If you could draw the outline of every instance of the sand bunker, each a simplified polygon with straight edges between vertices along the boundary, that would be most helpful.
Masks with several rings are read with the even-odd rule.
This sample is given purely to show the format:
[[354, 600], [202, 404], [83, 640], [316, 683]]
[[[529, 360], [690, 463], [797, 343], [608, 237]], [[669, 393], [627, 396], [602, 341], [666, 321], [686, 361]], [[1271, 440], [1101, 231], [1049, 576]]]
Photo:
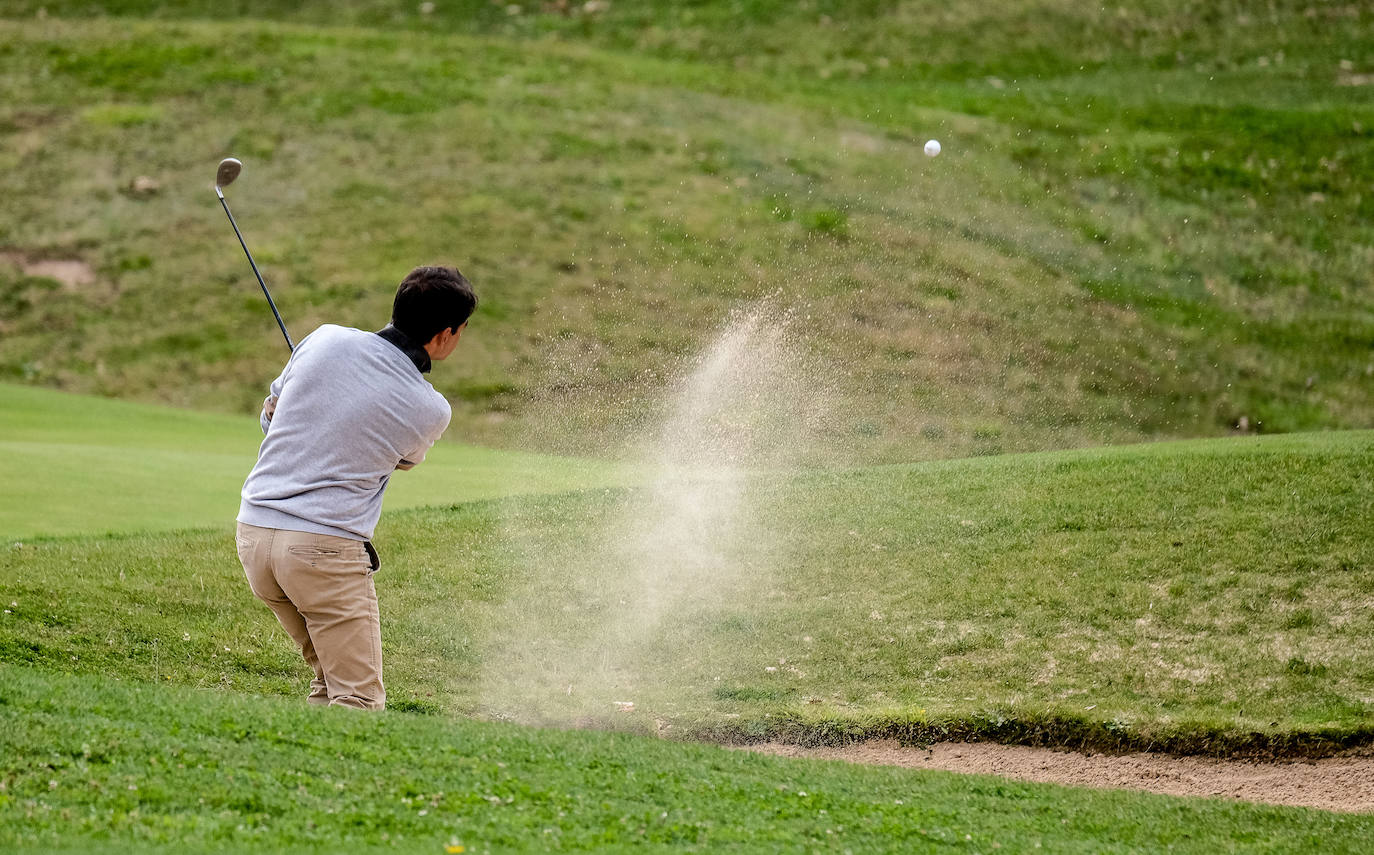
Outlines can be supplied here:
[[1141, 790], [1160, 794], [1227, 798], [1267, 804], [1308, 807], [1341, 812], [1374, 812], [1374, 752], [1367, 751], [1330, 758], [1281, 762], [1257, 762], [1138, 753], [1123, 756], [1093, 755], [988, 743], [944, 743], [925, 748], [907, 747], [889, 739], [841, 747], [811, 748], [774, 743], [746, 746], [750, 750], [781, 756], [802, 756], [871, 764], [995, 775], [1012, 779], [1077, 786]]

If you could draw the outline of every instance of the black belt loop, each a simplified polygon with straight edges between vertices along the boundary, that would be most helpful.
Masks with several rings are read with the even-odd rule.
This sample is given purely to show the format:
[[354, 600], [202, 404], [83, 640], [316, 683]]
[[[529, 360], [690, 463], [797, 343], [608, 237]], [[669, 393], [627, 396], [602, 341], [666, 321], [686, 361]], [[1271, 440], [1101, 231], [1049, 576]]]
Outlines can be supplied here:
[[365, 550], [369, 557], [370, 563], [370, 571], [375, 574], [380, 568], [380, 560], [377, 552], [370, 541], [364, 541], [363, 543]]

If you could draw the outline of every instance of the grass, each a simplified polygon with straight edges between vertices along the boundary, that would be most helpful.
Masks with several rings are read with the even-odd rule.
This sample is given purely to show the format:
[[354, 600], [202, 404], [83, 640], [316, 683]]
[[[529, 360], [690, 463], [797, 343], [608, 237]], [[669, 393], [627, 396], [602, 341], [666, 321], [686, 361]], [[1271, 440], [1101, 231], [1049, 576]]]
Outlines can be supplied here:
[[[158, 851], [351, 848], [650, 848], [1137, 851], [1359, 851], [1371, 833], [1366, 818], [768, 759], [628, 734], [546, 732], [448, 717], [452, 714], [726, 740], [972, 737], [1107, 749], [1309, 756], [1374, 741], [1369, 598], [1374, 467], [1368, 431], [1002, 456], [1006, 453], [1172, 438], [1371, 427], [1371, 224], [1370, 16], [1351, 4], [1151, 1], [1117, 9], [1079, 0], [938, 4], [923, 0], [567, 4], [413, 3], [0, 2], [0, 6], [0, 453], [7, 459], [0, 510], [0, 848]], [[296, 336], [323, 322], [379, 327], [394, 283], [416, 262], [455, 261], [477, 282], [483, 304], [458, 359], [433, 375], [456, 409], [451, 438], [523, 450], [516, 454], [445, 444], [390, 494], [378, 538], [391, 713], [362, 719], [302, 707], [303, 666], [244, 584], [224, 528], [258, 436], [251, 416], [284, 354], [208, 188], [211, 164], [233, 153], [249, 165], [230, 198]], [[816, 457], [868, 467], [636, 486], [625, 470], [590, 459], [531, 455], [530, 448], [604, 457], [657, 418], [664, 387], [740, 307], [763, 302], [785, 315], [833, 415]], [[938, 160], [919, 154], [931, 136], [945, 144]]]
[[[720, 739], [838, 742], [878, 735], [919, 742], [955, 735], [1110, 749], [1150, 747], [1191, 753], [1317, 755], [1374, 738], [1374, 679], [1367, 595], [1374, 458], [1368, 433], [1337, 433], [1042, 454], [761, 478], [741, 505], [711, 492], [729, 514], [681, 524], [682, 508], [647, 487], [536, 495], [387, 514], [377, 534], [389, 694], [398, 708], [544, 722], [593, 724]], [[11, 605], [0, 623], [0, 660], [51, 670], [271, 694], [299, 694], [304, 668], [266, 610], [251, 600], [223, 529], [201, 532], [44, 539], [9, 545], [0, 555], [0, 598]], [[619, 700], [636, 702], [633, 715], [615, 713]]]
[[[1339, 8], [1154, 2], [1109, 14], [1090, 3], [948, 4], [615, 4], [602, 15], [518, 13], [480, 2], [445, 4], [432, 15], [385, 3], [103, 4], [124, 18], [86, 17], [90, 4], [6, 4], [4, 97], [0, 285], [4, 321], [0, 375], [18, 382], [237, 413], [250, 412], [281, 358], [271, 325], [206, 187], [209, 165], [233, 152], [249, 165], [233, 192], [236, 211], [297, 336], [323, 321], [379, 326], [394, 282], [417, 260], [453, 259], [477, 281], [484, 305], [456, 366], [443, 366], [435, 380], [457, 406], [455, 431], [467, 439], [513, 447], [604, 452], [644, 410], [648, 392], [701, 346], [735, 307], [769, 297], [805, 320], [808, 346], [837, 369], [835, 444], [854, 461], [889, 462], [1174, 437], [1370, 426], [1368, 342], [1374, 329], [1367, 284], [1371, 111], [1362, 85], [1368, 16], [1334, 20]], [[96, 278], [72, 287], [27, 271], [52, 258], [85, 261]], [[941, 137], [946, 153], [932, 161], [919, 153], [926, 137]], [[132, 182], [146, 174], [161, 189], [136, 193]]]
[[[1035, 0], [1010, 8], [975, 1], [957, 10], [926, 0], [915, 2], [814, 0], [801, 6], [781, 0], [682, 3], [654, 0], [623, 6], [611, 4], [588, 15], [582, 8], [521, 6], [518, 12], [480, 0], [455, 0], [424, 14], [418, 7], [377, 0], [323, 4], [252, 0], [230, 6], [199, 0], [169, 6], [152, 0], [119, 0], [94, 6], [77, 0], [6, 3], [10, 17], [30, 17], [41, 7], [60, 17], [122, 16], [170, 19], [265, 19], [389, 29], [472, 33], [590, 44], [607, 48], [824, 79], [870, 79], [889, 83], [919, 77], [958, 82], [988, 74], [1007, 74], [1009, 79], [1062, 77], [1105, 70], [1201, 66], [1212, 71], [1263, 69], [1286, 81], [1327, 71], [1305, 65], [1312, 54], [1331, 52], [1354, 59], [1371, 24], [1347, 7], [1314, 8], [1289, 0], [1258, 10], [1241, 3], [1202, 4], [1176, 0], [1152, 0], [1121, 9], [1107, 9], [1077, 0]], [[1286, 45], [1282, 60], [1273, 54]], [[1287, 26], [1280, 36], [1271, 28]], [[1263, 54], [1272, 62], [1255, 62]]]
[[[232, 527], [240, 486], [253, 464], [262, 435], [255, 418], [198, 412], [72, 395], [0, 383], [0, 453], [8, 460], [2, 480], [6, 501], [0, 505], [0, 535], [13, 539], [92, 532], [162, 531], [214, 525]], [[444, 442], [434, 448], [424, 464], [412, 472], [399, 474], [388, 488], [387, 505], [391, 508], [454, 504], [486, 498], [541, 491], [552, 492], [625, 483], [626, 473], [608, 463], [512, 451], [499, 451]]]
[[311, 852], [343, 846], [353, 851], [471, 852], [558, 851], [775, 851], [780, 848], [864, 852], [1015, 851], [1100, 852], [1361, 851], [1374, 830], [1374, 818], [1208, 800], [1062, 788], [981, 777], [776, 758], [617, 734], [549, 731], [385, 713], [365, 717], [273, 699], [53, 675], [0, 664], [0, 846], [11, 852], [116, 849], [125, 852]]

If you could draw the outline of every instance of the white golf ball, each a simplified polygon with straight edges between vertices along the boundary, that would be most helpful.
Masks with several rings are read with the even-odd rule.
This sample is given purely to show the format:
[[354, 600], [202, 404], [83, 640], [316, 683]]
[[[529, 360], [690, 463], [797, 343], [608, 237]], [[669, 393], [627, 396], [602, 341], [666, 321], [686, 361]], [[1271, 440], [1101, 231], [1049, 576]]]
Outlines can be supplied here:
[[924, 153], [930, 157], [936, 157], [941, 151], [941, 145], [938, 140], [931, 139], [926, 142], [924, 146]]

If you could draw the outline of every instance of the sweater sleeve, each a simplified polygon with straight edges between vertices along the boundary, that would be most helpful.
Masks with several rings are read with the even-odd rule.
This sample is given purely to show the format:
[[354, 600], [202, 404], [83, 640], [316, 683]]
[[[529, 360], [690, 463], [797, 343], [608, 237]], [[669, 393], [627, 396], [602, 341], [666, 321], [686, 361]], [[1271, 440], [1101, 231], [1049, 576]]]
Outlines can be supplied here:
[[270, 383], [268, 397], [264, 402], [264, 408], [260, 416], [260, 424], [264, 434], [268, 433], [271, 421], [271, 417], [266, 413], [266, 406], [269, 400], [275, 402], [279, 399], [285, 384], [286, 378], [297, 355], [312, 339], [317, 331], [312, 332], [298, 342], [282, 371], [278, 377]]
[[448, 427], [451, 417], [451, 409], [446, 400], [436, 395], [441, 407], [436, 407], [435, 416], [427, 430], [422, 430], [423, 444], [404, 456], [404, 460], [417, 465], [424, 460], [428, 451], [442, 435]]

